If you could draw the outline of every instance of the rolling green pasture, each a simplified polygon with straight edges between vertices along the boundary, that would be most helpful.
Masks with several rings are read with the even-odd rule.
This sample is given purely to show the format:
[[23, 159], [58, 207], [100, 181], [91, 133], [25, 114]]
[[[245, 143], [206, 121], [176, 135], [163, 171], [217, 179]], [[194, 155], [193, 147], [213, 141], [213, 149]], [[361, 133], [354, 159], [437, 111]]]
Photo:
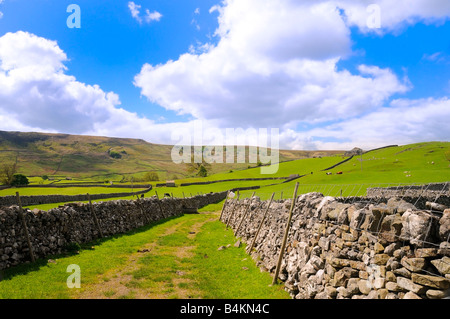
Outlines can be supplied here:
[[[272, 192], [276, 192], [276, 199], [281, 195], [292, 197], [295, 183], [299, 182], [299, 193], [314, 191], [322, 192], [328, 195], [339, 196], [341, 188], [344, 196], [364, 195], [367, 187], [383, 187], [396, 186], [400, 184], [421, 184], [450, 181], [450, 142], [433, 142], [431, 143], [421, 143], [397, 147], [393, 147], [370, 152], [353, 158], [349, 161], [328, 171], [316, 171], [304, 177], [288, 183], [265, 187], [256, 192], [263, 198], [269, 198]], [[252, 191], [243, 191], [241, 196], [249, 196]], [[330, 171], [332, 175], [325, 174]], [[341, 175], [335, 174], [342, 171]], [[311, 159], [317, 161], [320, 159]]]
[[15, 195], [17, 191], [21, 196], [50, 195], [66, 195], [93, 194], [106, 194], [128, 192], [136, 192], [145, 189], [137, 188], [119, 188], [97, 187], [66, 187], [62, 188], [50, 187], [22, 187], [20, 188], [11, 188], [0, 190], [0, 196], [6, 196]]
[[[291, 197], [296, 183], [300, 184], [299, 193], [316, 191], [333, 196], [348, 196], [365, 195], [367, 187], [381, 187], [396, 186], [403, 183], [408, 185], [450, 181], [450, 142], [429, 142], [388, 148], [372, 151], [360, 156], [355, 156], [350, 160], [330, 170], [324, 170], [344, 160], [343, 156], [337, 155], [303, 159], [280, 163], [278, 173], [270, 175], [262, 175], [259, 167], [241, 170], [234, 170], [224, 173], [214, 174], [204, 178], [189, 178], [176, 180], [177, 187], [155, 187], [158, 182], [151, 182], [155, 188], [144, 196], [153, 196], [157, 192], [160, 199], [166, 192], [176, 197], [187, 197], [203, 193], [226, 191], [230, 189], [239, 187], [262, 186], [254, 192], [263, 199], [269, 198], [274, 191], [276, 199]], [[130, 188], [126, 189], [99, 187], [84, 188], [80, 187], [62, 188], [32, 188], [10, 189], [0, 191], [0, 196], [13, 195], [18, 189], [21, 195], [56, 194], [68, 194], [132, 192], [131, 183]], [[298, 179], [284, 184], [282, 180], [227, 181], [204, 185], [178, 186], [182, 183], [235, 179], [275, 177], [287, 177], [293, 174], [306, 175]], [[62, 204], [56, 204], [35, 206], [41, 209], [48, 209]], [[241, 191], [241, 198], [252, 194], [254, 190]], [[134, 191], [141, 190], [134, 187]]]

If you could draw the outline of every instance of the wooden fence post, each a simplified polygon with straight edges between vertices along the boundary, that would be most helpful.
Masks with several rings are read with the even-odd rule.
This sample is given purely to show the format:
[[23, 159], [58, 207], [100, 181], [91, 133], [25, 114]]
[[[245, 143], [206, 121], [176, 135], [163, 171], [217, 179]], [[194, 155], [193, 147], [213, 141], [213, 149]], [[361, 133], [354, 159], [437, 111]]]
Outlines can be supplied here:
[[27, 242], [31, 259], [32, 262], [35, 262], [35, 257], [33, 251], [29, 234], [27, 225], [24, 214], [23, 215], [23, 210], [20, 197], [19, 192], [16, 192], [16, 196], [19, 207], [19, 215], [21, 219], [23, 228], [24, 228], [25, 235]]
[[256, 242], [256, 240], [262, 227], [269, 209], [273, 200], [275, 193], [273, 193], [270, 200], [268, 205], [265, 211], [259, 226], [255, 235], [253, 239], [251, 244], [248, 249], [248, 253], [252, 253], [251, 252]]
[[226, 225], [226, 229], [228, 229], [229, 225], [229, 223], [234, 213], [236, 204], [239, 200], [240, 194], [238, 190], [238, 195], [236, 201], [234, 202], [233, 203], [232, 209], [229, 217], [228, 218]]
[[219, 219], [221, 221], [223, 213], [227, 203], [229, 194], [230, 194], [230, 190], [228, 190], [227, 193], [225, 201], [223, 206], [222, 209]]
[[235, 231], [234, 236], [236, 236], [246, 216], [251, 205], [252, 199], [254, 197], [255, 193], [254, 191], [251, 197], [250, 196], [250, 200], [249, 202], [238, 226]]
[[138, 198], [137, 201], [137, 206], [139, 207], [140, 211], [144, 218], [145, 223], [148, 224], [149, 222], [148, 216], [144, 213], [144, 211], [142, 207], [141, 199]]
[[163, 211], [160, 200], [159, 201], [159, 197], [157, 192], [155, 189], [155, 194], [157, 198], [157, 201], [161, 214], [165, 215], [163, 213]]
[[91, 200], [90, 195], [91, 194], [87, 193], [87, 197], [89, 202], [89, 208], [91, 213], [93, 217], [94, 222], [101, 237], [103, 237], [103, 233], [100, 227], [100, 225], [96, 215], [93, 208]]
[[289, 213], [288, 222], [287, 220], [286, 228], [279, 256], [276, 268], [275, 275], [274, 274], [272, 285], [276, 285], [278, 277], [282, 260], [283, 257], [287, 239], [290, 227], [290, 223], [291, 223], [293, 209], [296, 201], [298, 187], [299, 183], [297, 182], [295, 187], [294, 194], [291, 205]]

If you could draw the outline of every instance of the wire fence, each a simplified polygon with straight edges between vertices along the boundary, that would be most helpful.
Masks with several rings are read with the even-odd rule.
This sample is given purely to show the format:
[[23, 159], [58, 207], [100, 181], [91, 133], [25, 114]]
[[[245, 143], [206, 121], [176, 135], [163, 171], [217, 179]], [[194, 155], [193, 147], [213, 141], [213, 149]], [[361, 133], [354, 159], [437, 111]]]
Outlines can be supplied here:
[[[386, 203], [389, 198], [396, 197], [397, 201], [405, 201], [414, 206], [419, 210], [428, 215], [423, 219], [428, 223], [423, 227], [427, 230], [413, 239], [415, 248], [432, 248], [436, 249], [430, 254], [449, 256], [450, 248], [450, 234], [442, 240], [436, 232], [436, 224], [439, 233], [439, 222], [443, 215], [444, 210], [450, 207], [450, 182], [424, 184], [386, 183], [348, 184], [299, 184], [297, 195], [299, 197], [308, 193], [320, 193], [325, 196], [330, 196], [348, 204], [358, 204], [360, 209], [368, 211], [371, 205], [376, 206]], [[359, 232], [369, 232], [378, 240], [387, 234], [392, 238], [387, 242], [401, 242], [403, 247], [409, 245], [412, 238], [402, 233], [391, 232], [394, 223], [399, 221], [393, 218], [386, 226], [384, 218], [394, 213], [381, 210], [382, 212], [375, 226], [370, 229], [365, 225], [366, 217], [361, 218], [356, 225], [351, 223], [329, 218], [325, 220], [319, 216], [310, 217], [312, 223], [328, 223], [340, 227], [344, 226]], [[274, 192], [270, 192], [263, 189], [257, 189], [255, 195], [264, 201], [274, 194], [274, 199], [279, 200], [292, 198], [293, 187], [285, 187]], [[428, 268], [420, 269], [421, 273], [450, 280], [438, 272], [433, 272]], [[251, 196], [254, 191], [244, 191], [239, 194], [240, 201]], [[448, 259], [441, 258], [440, 262], [447, 267], [450, 266]], [[444, 204], [435, 204], [441, 199], [445, 199]], [[263, 201], [256, 210], [263, 210]]]
[[[370, 183], [348, 184], [299, 184], [298, 195], [315, 192], [320, 193], [326, 196], [349, 199], [362, 197], [373, 198], [380, 198], [396, 196], [401, 198], [408, 197], [417, 197], [417, 202], [423, 197], [436, 196], [437, 199], [441, 196], [450, 196], [450, 182], [445, 182], [441, 183], [431, 183], [427, 184], [415, 183]], [[288, 185], [282, 188], [270, 189], [264, 187], [256, 190], [256, 195], [263, 200], [268, 199], [275, 192], [275, 200], [290, 198], [294, 189], [294, 185]], [[241, 199], [249, 197], [252, 193], [251, 189], [244, 191], [240, 191]]]

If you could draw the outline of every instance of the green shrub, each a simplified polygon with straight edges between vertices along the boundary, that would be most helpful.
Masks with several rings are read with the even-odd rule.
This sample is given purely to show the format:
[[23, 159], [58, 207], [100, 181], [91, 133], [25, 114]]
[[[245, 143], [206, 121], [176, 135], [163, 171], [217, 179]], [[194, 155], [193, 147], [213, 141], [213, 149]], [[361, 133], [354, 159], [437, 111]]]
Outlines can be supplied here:
[[144, 177], [144, 181], [159, 181], [159, 177], [157, 173], [155, 172], [150, 172], [146, 173]]
[[115, 159], [119, 159], [123, 156], [118, 152], [114, 151], [110, 151], [109, 154], [110, 157]]

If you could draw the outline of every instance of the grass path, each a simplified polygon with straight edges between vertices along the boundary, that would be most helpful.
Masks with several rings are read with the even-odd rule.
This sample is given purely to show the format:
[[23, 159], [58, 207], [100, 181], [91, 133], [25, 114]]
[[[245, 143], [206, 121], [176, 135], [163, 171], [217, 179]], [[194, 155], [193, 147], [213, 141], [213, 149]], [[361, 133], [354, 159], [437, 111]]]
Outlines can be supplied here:
[[[245, 247], [233, 247], [236, 240], [231, 229], [226, 230], [225, 225], [218, 220], [220, 212], [208, 212], [205, 207], [200, 214], [187, 215], [158, 222], [125, 234], [102, 239], [82, 246], [81, 250], [78, 254], [56, 256], [4, 271], [4, 280], [0, 282], [0, 299], [144, 299], [284, 299], [290, 299], [289, 294], [280, 286], [268, 287], [272, 280], [271, 275], [260, 271], [250, 256], [245, 253]], [[68, 289], [66, 282], [68, 277], [67, 266], [72, 264], [80, 265], [81, 273], [81, 289]], [[229, 246], [224, 250], [217, 250], [221, 246]], [[217, 210], [217, 206], [210, 206], [211, 210]]]
[[74, 297], [85, 299], [123, 298], [144, 299], [160, 299], [177, 298], [186, 299], [196, 297], [200, 297], [201, 293], [193, 288], [193, 281], [187, 276], [190, 272], [183, 263], [183, 259], [193, 257], [192, 249], [196, 246], [181, 246], [157, 245], [168, 240], [173, 236], [186, 235], [185, 243], [192, 241], [203, 224], [208, 221], [203, 218], [192, 218], [187, 221], [182, 221], [169, 227], [161, 229], [161, 234], [144, 245], [135, 253], [131, 254], [124, 265], [99, 276], [96, 283], [85, 286], [83, 290], [77, 292]]

